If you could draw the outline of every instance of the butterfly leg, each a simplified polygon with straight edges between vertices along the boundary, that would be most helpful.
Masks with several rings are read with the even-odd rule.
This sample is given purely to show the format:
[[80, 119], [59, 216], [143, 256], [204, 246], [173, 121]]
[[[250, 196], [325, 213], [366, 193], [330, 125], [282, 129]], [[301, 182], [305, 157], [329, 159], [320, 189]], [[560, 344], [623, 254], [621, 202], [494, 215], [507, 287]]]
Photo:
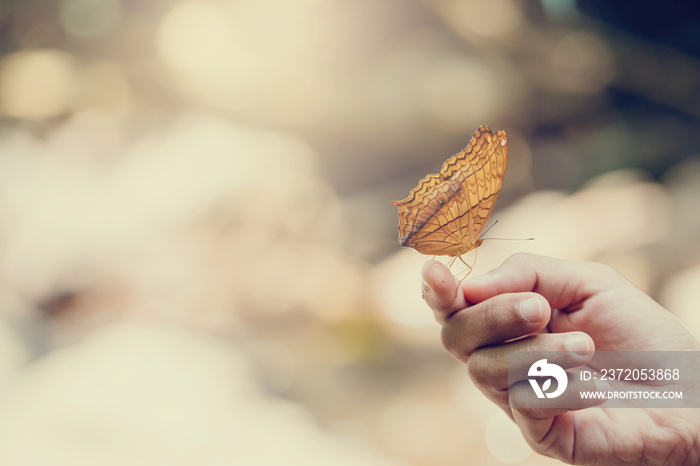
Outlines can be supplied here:
[[478, 250], [479, 249], [474, 249], [474, 260], [472, 264], [473, 265], [468, 264], [463, 258], [462, 256], [458, 256], [460, 260], [468, 269], [466, 275], [458, 282], [458, 286], [470, 275], [476, 262], [476, 258]]
[[465, 275], [460, 280], [457, 285], [459, 288], [459, 286], [471, 273], [473, 269], [473, 267], [466, 262], [460, 255], [459, 257], [460, 261], [468, 268]]
[[448, 264], [446, 273], [442, 280], [443, 284], [444, 283], [449, 273], [451, 268], [454, 264], [458, 256], [454, 256], [449, 262]]

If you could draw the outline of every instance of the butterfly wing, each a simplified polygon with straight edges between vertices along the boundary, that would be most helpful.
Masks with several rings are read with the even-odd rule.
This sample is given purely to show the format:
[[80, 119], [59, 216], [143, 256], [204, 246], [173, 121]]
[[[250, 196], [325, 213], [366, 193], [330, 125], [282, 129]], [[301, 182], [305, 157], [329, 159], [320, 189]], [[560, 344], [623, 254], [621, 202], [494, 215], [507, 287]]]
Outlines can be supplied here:
[[412, 247], [424, 254], [458, 256], [481, 244], [479, 237], [493, 209], [504, 179], [508, 155], [508, 141], [505, 131], [500, 130], [494, 135], [487, 126], [480, 126], [466, 148], [446, 161], [438, 174], [431, 174], [419, 182], [406, 199], [391, 202], [399, 208], [399, 245]]

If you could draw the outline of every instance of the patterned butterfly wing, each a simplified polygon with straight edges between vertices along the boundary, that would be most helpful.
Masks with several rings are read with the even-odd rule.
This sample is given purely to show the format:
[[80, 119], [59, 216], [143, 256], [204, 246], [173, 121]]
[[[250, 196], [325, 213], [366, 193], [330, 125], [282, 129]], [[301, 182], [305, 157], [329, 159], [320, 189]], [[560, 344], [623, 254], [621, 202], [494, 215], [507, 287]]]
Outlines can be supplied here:
[[504, 130], [497, 131], [495, 136], [487, 126], [480, 126], [466, 148], [446, 161], [438, 174], [431, 174], [419, 182], [406, 199], [391, 202], [399, 208], [399, 245], [412, 247], [424, 254], [436, 255], [459, 256], [481, 245], [482, 241], [479, 237], [493, 209], [504, 179], [508, 155], [508, 140]]

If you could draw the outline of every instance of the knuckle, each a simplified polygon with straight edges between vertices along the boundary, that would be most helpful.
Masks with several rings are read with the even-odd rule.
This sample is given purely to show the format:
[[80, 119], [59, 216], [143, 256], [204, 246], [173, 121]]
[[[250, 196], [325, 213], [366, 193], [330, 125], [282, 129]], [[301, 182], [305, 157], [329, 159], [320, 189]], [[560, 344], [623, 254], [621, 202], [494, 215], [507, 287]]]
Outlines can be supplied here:
[[488, 378], [487, 373], [488, 369], [488, 365], [485, 364], [484, 358], [480, 357], [478, 352], [472, 356], [467, 363], [467, 371], [469, 376], [474, 383], [479, 386], [487, 385]]
[[449, 320], [442, 326], [441, 336], [442, 344], [445, 349], [451, 354], [456, 356], [457, 340], [455, 336], [455, 326], [453, 320]]
[[526, 418], [533, 419], [538, 419], [540, 410], [536, 408], [528, 407], [517, 407], [519, 408], [515, 408], [520, 414], [522, 416]]
[[494, 300], [490, 300], [479, 306], [479, 310], [475, 312], [475, 316], [479, 321], [479, 328], [487, 329], [491, 329], [495, 328], [498, 323], [498, 319], [496, 313], [493, 311], [494, 307]]
[[525, 252], [517, 252], [509, 257], [505, 262], [508, 263], [521, 264], [530, 262], [537, 256], [533, 254]]
[[446, 351], [456, 358], [464, 362], [467, 362], [470, 356], [470, 351], [467, 346], [467, 336], [463, 328], [464, 326], [458, 315], [457, 315], [443, 324], [441, 335], [442, 344]]
[[590, 265], [592, 269], [599, 273], [604, 274], [614, 274], [616, 273], [614, 269], [610, 266], [606, 264], [599, 262], [591, 262]]
[[617, 283], [623, 278], [618, 271], [609, 265], [602, 263], [598, 262], [589, 263], [590, 270], [592, 275], [609, 283]]
[[473, 353], [467, 363], [468, 374], [474, 384], [483, 390], [485, 389], [491, 393], [498, 393], [500, 387], [499, 384], [507, 384], [508, 370], [507, 358], [502, 357], [491, 351], [487, 350], [480, 350]]

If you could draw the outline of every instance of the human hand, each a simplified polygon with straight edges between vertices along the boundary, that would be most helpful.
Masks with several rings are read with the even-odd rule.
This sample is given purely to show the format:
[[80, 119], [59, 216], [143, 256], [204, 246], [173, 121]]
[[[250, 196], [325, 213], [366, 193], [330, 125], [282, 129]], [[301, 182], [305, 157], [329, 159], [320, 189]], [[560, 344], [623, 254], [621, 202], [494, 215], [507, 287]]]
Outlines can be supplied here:
[[528, 254], [516, 254], [488, 274], [467, 280], [459, 284], [439, 261], [429, 261], [423, 268], [423, 295], [442, 327], [443, 344], [450, 353], [465, 364], [475, 385], [514, 420], [535, 452], [577, 464], [697, 464], [700, 460], [700, 410], [690, 408], [670, 409], [592, 409], [512, 408], [509, 403], [508, 351], [562, 351], [570, 358], [570, 368], [590, 361], [593, 351], [673, 351], [700, 350], [700, 344], [669, 312], [612, 269], [600, 264], [560, 260]]

